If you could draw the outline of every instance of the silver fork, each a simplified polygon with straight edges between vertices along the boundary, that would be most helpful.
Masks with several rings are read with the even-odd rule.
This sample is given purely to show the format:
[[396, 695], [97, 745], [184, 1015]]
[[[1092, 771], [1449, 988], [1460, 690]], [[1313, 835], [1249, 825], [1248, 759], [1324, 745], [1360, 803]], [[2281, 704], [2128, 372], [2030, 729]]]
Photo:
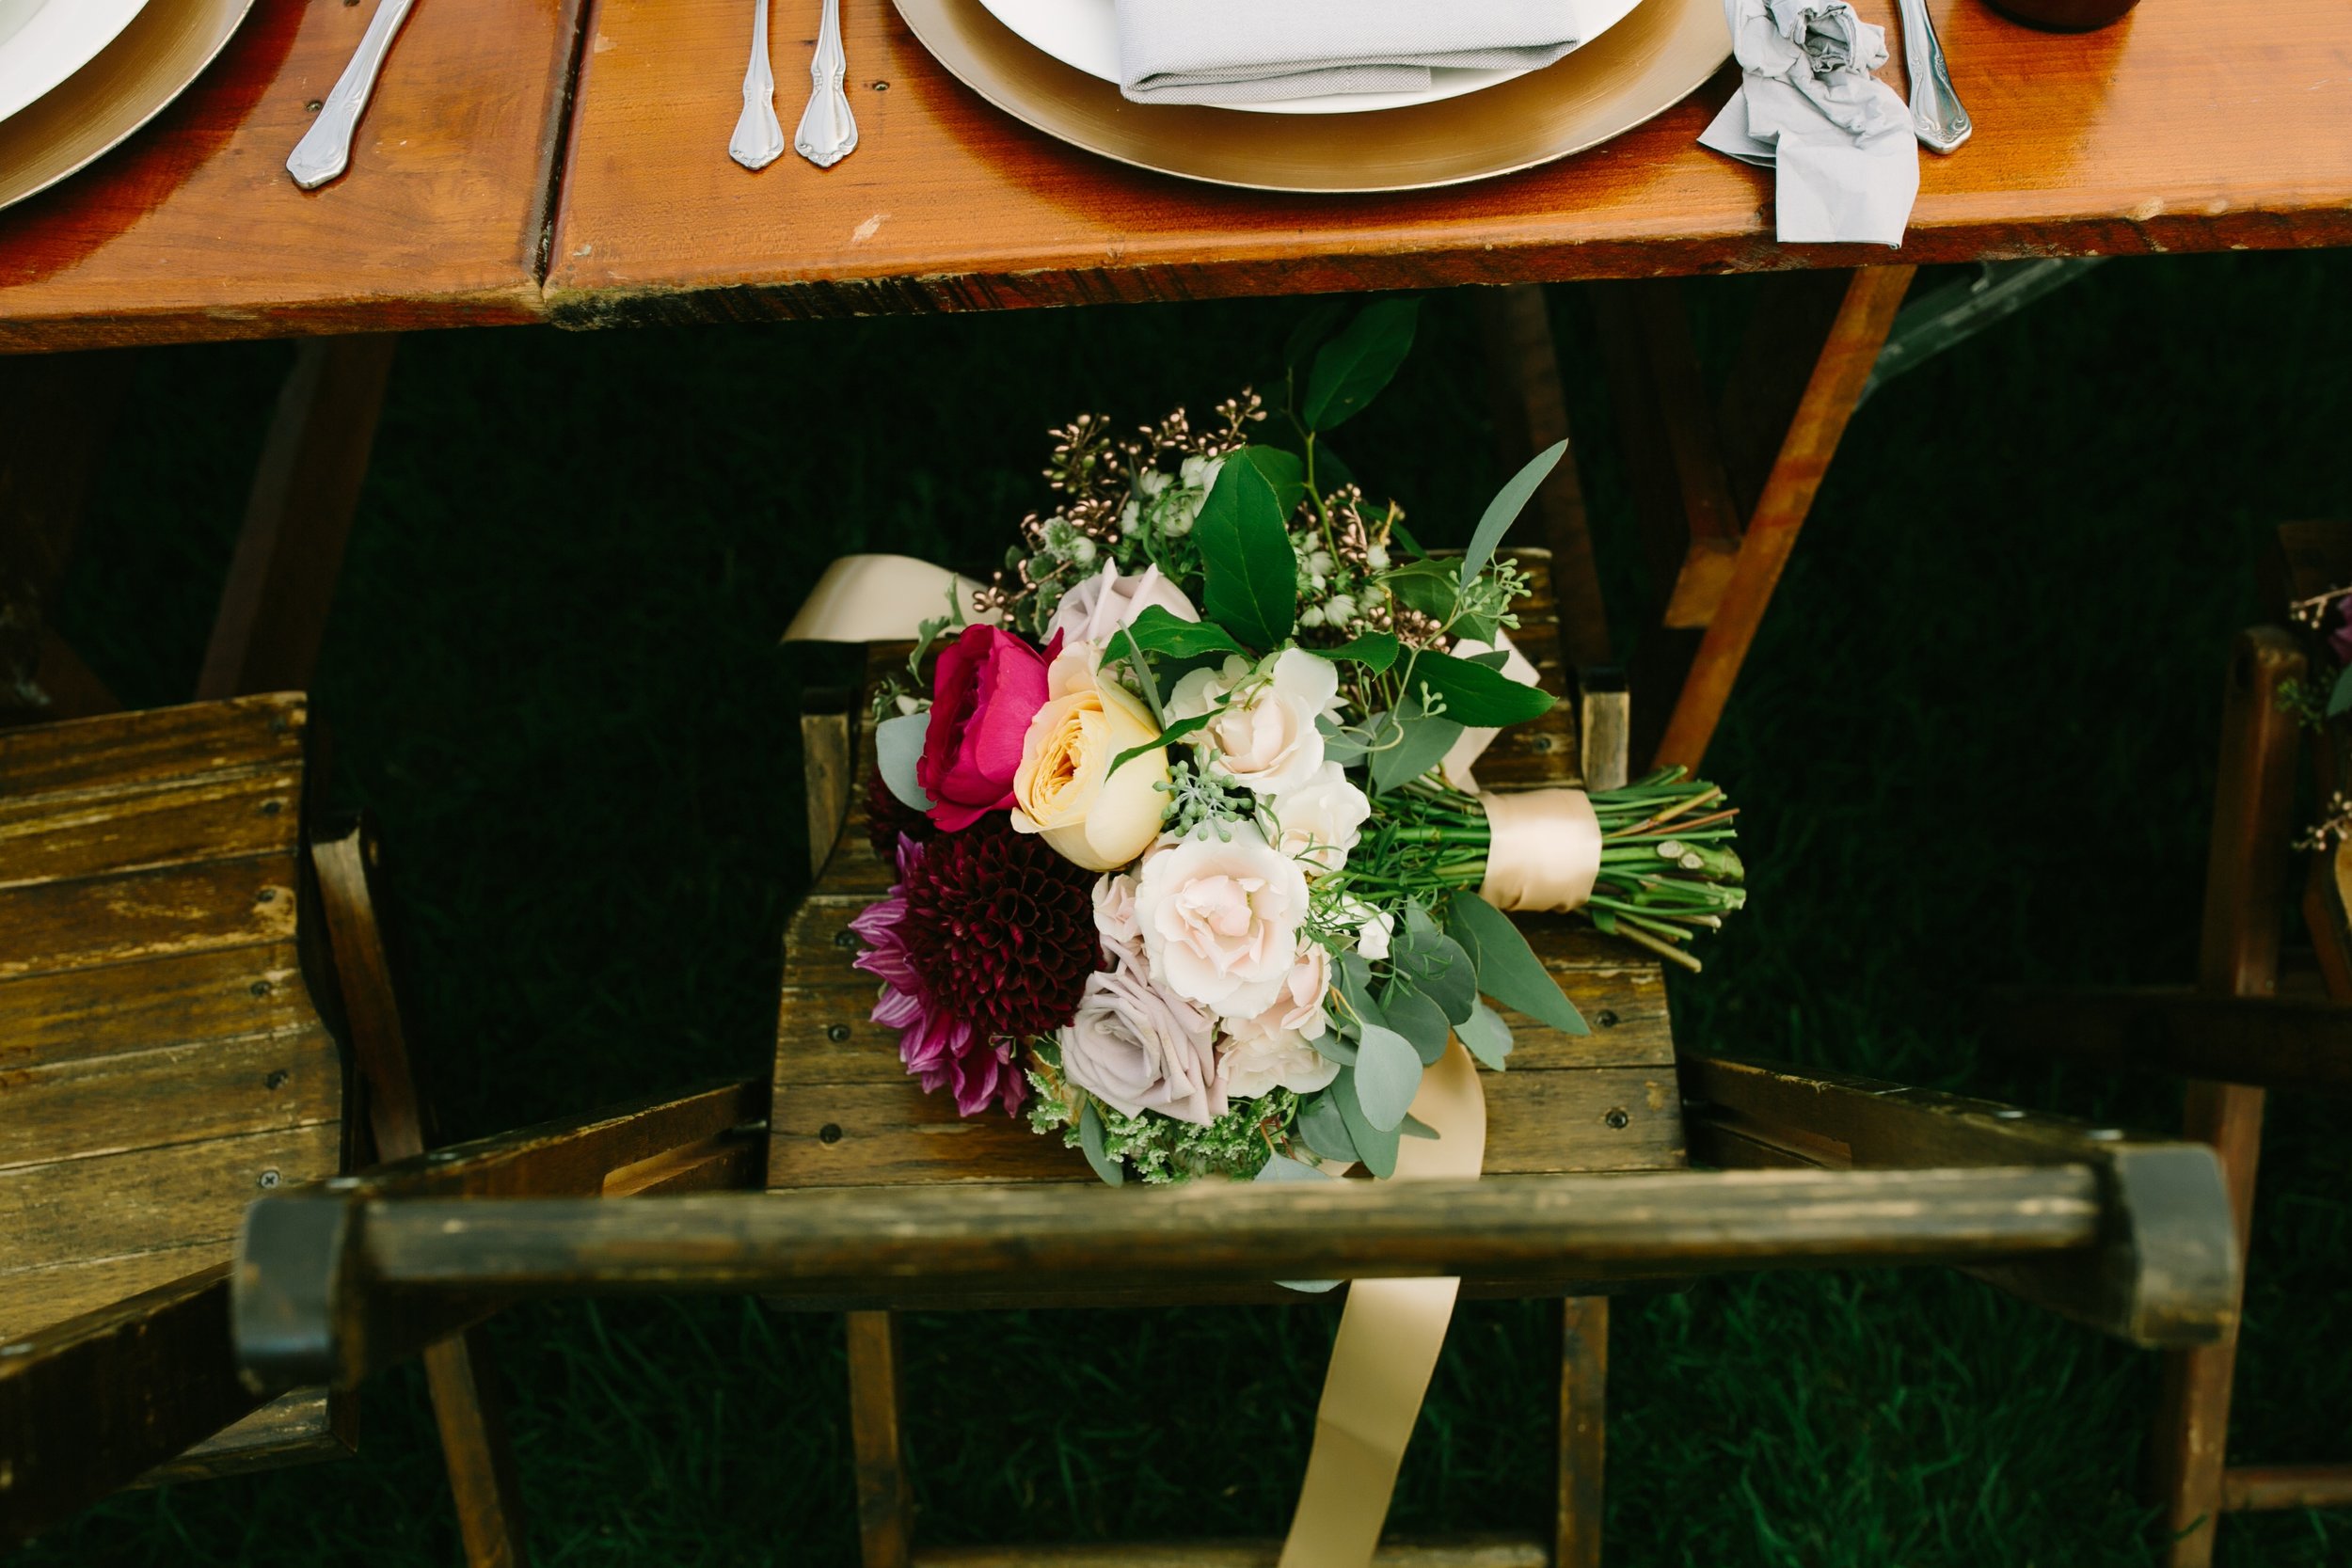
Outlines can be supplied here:
[[742, 87], [742, 108], [729, 145], [729, 156], [748, 169], [759, 170], [781, 155], [785, 143], [782, 127], [773, 106], [773, 81], [770, 60], [768, 31], [769, 0], [753, 0], [754, 20], [751, 54]]
[[1934, 151], [1949, 153], [1967, 141], [1973, 131], [1972, 122], [1953, 86], [1940, 42], [1924, 0], [1899, 0], [1913, 117], [1916, 137]]
[[843, 85], [846, 74], [846, 57], [840, 39], [839, 0], [822, 0], [819, 33], [811, 67], [812, 94], [797, 129], [794, 147], [801, 155], [821, 167], [831, 166], [850, 153], [858, 143], [858, 131]]

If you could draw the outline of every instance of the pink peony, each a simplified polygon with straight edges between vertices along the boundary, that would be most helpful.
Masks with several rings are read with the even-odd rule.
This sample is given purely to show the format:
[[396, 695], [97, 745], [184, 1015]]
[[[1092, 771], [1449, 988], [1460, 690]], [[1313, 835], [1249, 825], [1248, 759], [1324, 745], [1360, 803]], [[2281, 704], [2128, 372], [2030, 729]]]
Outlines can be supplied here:
[[916, 765], [916, 780], [933, 802], [930, 816], [942, 829], [958, 832], [987, 813], [1009, 808], [1014, 802], [1012, 789], [1030, 721], [1046, 701], [1048, 658], [1013, 634], [993, 626], [972, 625], [940, 652], [934, 675], [934, 700], [922, 754]]

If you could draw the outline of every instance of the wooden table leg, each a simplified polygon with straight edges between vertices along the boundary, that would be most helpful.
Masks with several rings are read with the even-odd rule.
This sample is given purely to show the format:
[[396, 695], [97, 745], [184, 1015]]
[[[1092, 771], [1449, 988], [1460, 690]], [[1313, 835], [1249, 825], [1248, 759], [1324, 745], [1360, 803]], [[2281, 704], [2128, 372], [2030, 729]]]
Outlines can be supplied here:
[[[2270, 995], [2276, 989], [2298, 736], [2294, 719], [2276, 701], [2281, 684], [2301, 674], [2306, 661], [2291, 636], [2265, 628], [2241, 637], [2230, 673], [2201, 939], [2200, 987], [2234, 995]], [[2169, 1568], [2208, 1568], [2223, 1498], [2226, 1439], [2239, 1325], [2234, 1313], [2218, 1341], [2205, 1348], [2167, 1354], [2153, 1453], [2163, 1495]], [[2258, 1167], [2265, 1091], [2248, 1085], [2192, 1080], [2186, 1089], [2185, 1132], [2217, 1148], [2228, 1183], [2242, 1259], [2250, 1238], [2251, 1207]]]
[[896, 1313], [885, 1310], [846, 1312], [850, 1397], [856, 1475], [858, 1514], [864, 1568], [908, 1568], [912, 1552], [912, 1499], [904, 1462], [900, 1366]]
[[1598, 1568], [1602, 1557], [1609, 1298], [1601, 1296], [1564, 1300], [1563, 1318], [1557, 1516], [1553, 1568]]
[[1853, 274], [1747, 520], [1736, 557], [1658, 744], [1656, 763], [1697, 768], [1853, 408], [1862, 392], [1915, 269], [1906, 264], [1859, 269]]
[[397, 338], [387, 334], [307, 341], [299, 346], [273, 420], [196, 690], [199, 700], [307, 687], [312, 674], [345, 546], [368, 467]]

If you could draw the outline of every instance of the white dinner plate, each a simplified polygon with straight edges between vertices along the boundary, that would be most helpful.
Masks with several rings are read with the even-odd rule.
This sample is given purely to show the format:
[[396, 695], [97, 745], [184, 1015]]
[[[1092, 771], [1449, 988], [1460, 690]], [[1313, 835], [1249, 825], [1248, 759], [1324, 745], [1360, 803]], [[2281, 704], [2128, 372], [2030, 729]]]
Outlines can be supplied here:
[[148, 0], [0, 0], [0, 119], [6, 119], [45, 95], [102, 52], [141, 10]]
[[[1120, 82], [1115, 0], [979, 0], [986, 9], [1025, 41], [1056, 59], [1104, 81]], [[1339, 114], [1378, 111], [1438, 102], [1475, 92], [1527, 73], [1523, 69], [1439, 69], [1433, 71], [1431, 87], [1418, 91], [1337, 94], [1222, 106], [1245, 111], [1279, 114]], [[1566, 0], [1570, 10], [1582, 21], [1581, 48], [1631, 11], [1639, 0]]]

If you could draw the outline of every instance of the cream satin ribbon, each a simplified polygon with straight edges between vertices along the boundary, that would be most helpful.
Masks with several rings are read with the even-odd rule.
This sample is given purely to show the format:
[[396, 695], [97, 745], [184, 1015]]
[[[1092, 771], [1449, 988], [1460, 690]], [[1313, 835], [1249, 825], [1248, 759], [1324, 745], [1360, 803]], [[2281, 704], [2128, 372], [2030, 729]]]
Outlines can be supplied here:
[[[1460, 1283], [1454, 1278], [1362, 1280], [1351, 1284], [1334, 1345], [1304, 1482], [1279, 1568], [1367, 1568], [1382, 1533], [1401, 1461], [1440, 1353]], [[1483, 895], [1501, 909], [1570, 909], [1588, 897], [1597, 873], [1600, 838], [1597, 818], [1581, 791], [1555, 789], [1507, 795], [1480, 794], [1494, 836]], [[927, 562], [901, 556], [862, 555], [837, 559], [824, 573], [787, 631], [785, 641], [868, 641], [911, 640], [945, 602], [952, 582], [968, 618], [978, 584]], [[1425, 1073], [1409, 1113], [1438, 1136], [1403, 1139], [1391, 1180], [1476, 1178], [1483, 1164], [1486, 1113], [1475, 1066], [1458, 1040], [1449, 1040], [1444, 1055]], [[1458, 788], [1475, 788], [1470, 769], [1498, 732], [1468, 730], [1440, 765]], [[1498, 640], [1512, 655], [1504, 673], [1533, 685], [1536, 672], [1505, 639]]]
[[[1305, 1479], [1279, 1568], [1366, 1568], [1379, 1542], [1402, 1458], [1442, 1347], [1460, 1281], [1454, 1278], [1362, 1280], [1351, 1284], [1332, 1353]], [[1449, 1040], [1444, 1055], [1425, 1073], [1409, 1113], [1438, 1133], [1437, 1139], [1406, 1138], [1400, 1148], [1393, 1180], [1476, 1178], [1483, 1164], [1486, 1115], [1474, 1064], [1457, 1040]]]
[[908, 641], [921, 636], [921, 624], [945, 612], [951, 584], [965, 619], [977, 619], [973, 597], [983, 585], [916, 558], [882, 554], [862, 554], [837, 558], [820, 577], [785, 633], [783, 641], [843, 642]]

